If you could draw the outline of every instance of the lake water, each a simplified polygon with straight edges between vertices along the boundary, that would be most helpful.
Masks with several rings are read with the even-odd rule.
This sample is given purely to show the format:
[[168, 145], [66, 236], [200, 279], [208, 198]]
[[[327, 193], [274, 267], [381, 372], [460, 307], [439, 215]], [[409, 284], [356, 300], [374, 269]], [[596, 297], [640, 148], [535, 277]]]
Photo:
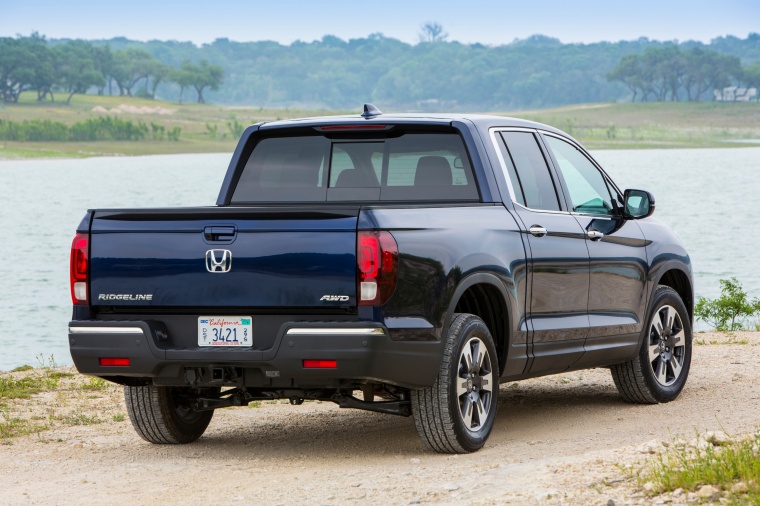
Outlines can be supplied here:
[[[98, 158], [75, 160], [42, 160], [0, 161], [0, 183], [4, 196], [0, 217], [4, 242], [0, 271], [0, 371], [24, 364], [37, 365], [53, 356], [57, 364], [71, 364], [67, 340], [67, 325], [71, 312], [68, 275], [69, 251], [75, 229], [87, 208], [116, 207], [214, 205], [230, 156], [226, 154], [217, 154]], [[685, 242], [693, 261], [698, 295], [714, 296], [719, 293], [718, 279], [736, 276], [751, 296], [760, 297], [760, 229], [754, 216], [760, 207], [760, 148], [598, 151], [593, 154], [622, 188], [641, 188], [650, 190], [655, 196], [657, 205], [655, 216], [671, 225]]]

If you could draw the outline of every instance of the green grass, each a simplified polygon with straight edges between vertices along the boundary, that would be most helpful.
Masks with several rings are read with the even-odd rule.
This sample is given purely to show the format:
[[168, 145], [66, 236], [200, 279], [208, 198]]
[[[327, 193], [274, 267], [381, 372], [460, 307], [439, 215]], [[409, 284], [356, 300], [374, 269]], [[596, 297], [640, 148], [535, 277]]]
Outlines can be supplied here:
[[45, 391], [52, 390], [57, 387], [60, 376], [45, 374], [33, 374], [17, 379], [12, 374], [5, 377], [0, 377], [0, 399], [24, 399], [28, 398], [32, 395]]
[[25, 435], [38, 433], [48, 429], [48, 426], [44, 424], [32, 423], [25, 419], [11, 416], [7, 411], [5, 412], [0, 412], [0, 439], [4, 439], [12, 437], [17, 437]]
[[[690, 450], [685, 448], [678, 448], [661, 456], [650, 463], [649, 468], [641, 478], [645, 481], [651, 481], [655, 486], [653, 493], [672, 492], [680, 488], [689, 491], [697, 491], [701, 486], [711, 485], [719, 489], [733, 504], [749, 504], [760, 505], [760, 434], [725, 446], [708, 445], [705, 449]], [[746, 485], [747, 492], [738, 492], [735, 488], [739, 482]]]
[[725, 340], [706, 340], [705, 338], [697, 337], [694, 340], [694, 344], [699, 345], [746, 345], [750, 344], [748, 339], [737, 338], [736, 336], [732, 336]]
[[62, 422], [66, 425], [70, 426], [87, 425], [99, 424], [105, 421], [95, 416], [89, 415], [85, 413], [81, 412], [76, 412], [71, 414], [54, 417], [54, 419]]

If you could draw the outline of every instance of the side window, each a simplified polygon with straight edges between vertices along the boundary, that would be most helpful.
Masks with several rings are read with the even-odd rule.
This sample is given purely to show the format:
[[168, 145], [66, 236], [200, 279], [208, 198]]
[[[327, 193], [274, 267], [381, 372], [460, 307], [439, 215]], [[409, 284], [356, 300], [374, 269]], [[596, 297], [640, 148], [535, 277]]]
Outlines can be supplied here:
[[502, 132], [502, 137], [507, 147], [509, 161], [505, 159], [517, 202], [531, 209], [560, 211], [560, 207], [555, 186], [543, 155], [533, 134], [529, 132]]
[[594, 164], [580, 151], [570, 143], [552, 136], [544, 136], [548, 146], [558, 163], [558, 167], [569, 193], [573, 211], [581, 213], [609, 215], [614, 213], [615, 209], [606, 180]]

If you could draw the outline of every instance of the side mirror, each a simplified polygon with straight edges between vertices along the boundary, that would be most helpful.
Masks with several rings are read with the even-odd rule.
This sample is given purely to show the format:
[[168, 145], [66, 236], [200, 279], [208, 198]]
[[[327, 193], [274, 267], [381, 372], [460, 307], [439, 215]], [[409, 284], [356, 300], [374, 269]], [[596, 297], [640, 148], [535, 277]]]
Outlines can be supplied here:
[[655, 209], [655, 201], [653, 196], [650, 192], [643, 190], [627, 189], [624, 193], [624, 214], [627, 219], [641, 219], [652, 215]]

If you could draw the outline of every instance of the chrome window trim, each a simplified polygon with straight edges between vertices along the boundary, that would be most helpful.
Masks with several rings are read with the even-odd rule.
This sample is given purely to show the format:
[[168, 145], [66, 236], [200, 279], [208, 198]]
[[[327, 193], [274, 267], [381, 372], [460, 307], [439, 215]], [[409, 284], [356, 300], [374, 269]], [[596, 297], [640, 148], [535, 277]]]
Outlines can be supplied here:
[[[501, 150], [497, 143], [501, 141], [495, 135], [501, 132], [527, 132], [536, 134], [543, 133], [543, 130], [534, 129], [522, 127], [490, 127], [489, 132], [493, 146], [496, 152], [497, 157], [510, 194], [510, 198], [513, 205], [531, 212], [540, 213], [568, 215], [572, 214], [571, 212], [559, 210], [559, 211], [540, 209], [536, 209], [525, 206], [517, 202], [508, 172], [506, 167], [506, 163], [502, 155]], [[560, 135], [556, 137], [562, 138]]]

